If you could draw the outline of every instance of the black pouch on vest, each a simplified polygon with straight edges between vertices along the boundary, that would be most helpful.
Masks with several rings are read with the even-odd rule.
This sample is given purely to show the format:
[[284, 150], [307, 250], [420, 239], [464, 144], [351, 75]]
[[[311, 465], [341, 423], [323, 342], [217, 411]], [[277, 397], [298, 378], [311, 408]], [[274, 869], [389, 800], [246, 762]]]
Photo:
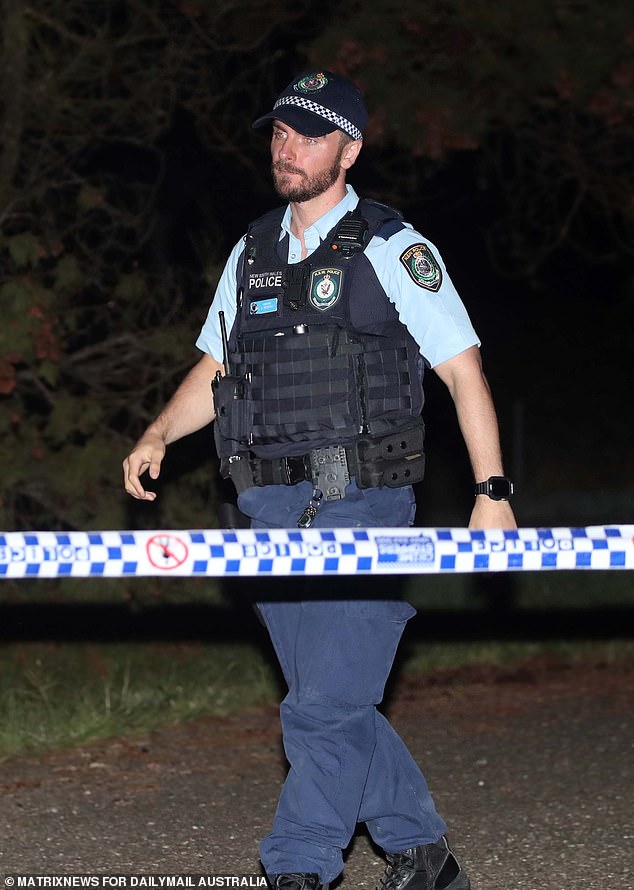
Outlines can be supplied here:
[[288, 265], [285, 274], [285, 279], [283, 284], [284, 290], [283, 304], [294, 311], [303, 308], [306, 302], [308, 291], [308, 282], [310, 271], [310, 266], [302, 264]]
[[225, 457], [243, 450], [248, 445], [253, 425], [253, 403], [250, 390], [250, 382], [244, 377], [238, 377], [230, 375], [222, 376], [218, 373], [212, 382], [212, 388], [218, 436], [216, 436], [217, 447], [223, 452], [217, 456]]
[[356, 444], [356, 462], [355, 473], [357, 477], [357, 483], [360, 488], [381, 487], [401, 487], [422, 481], [425, 469], [424, 438], [424, 426], [421, 420], [410, 428], [377, 439], [361, 438]]

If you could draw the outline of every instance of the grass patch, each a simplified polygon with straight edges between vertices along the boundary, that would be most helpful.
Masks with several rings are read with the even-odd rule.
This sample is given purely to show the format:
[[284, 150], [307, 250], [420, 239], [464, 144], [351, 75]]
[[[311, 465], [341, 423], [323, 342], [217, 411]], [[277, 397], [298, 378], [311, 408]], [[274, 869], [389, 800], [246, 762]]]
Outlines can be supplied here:
[[[0, 648], [0, 757], [29, 754], [76, 745], [96, 739], [152, 730], [206, 716], [221, 715], [280, 700], [281, 688], [277, 669], [266, 658], [259, 645], [246, 643], [202, 645], [198, 644], [114, 643], [92, 644], [61, 643], [15, 643]], [[415, 642], [405, 645], [399, 661], [399, 674], [408, 676], [426, 674], [445, 669], [486, 664], [512, 667], [545, 654], [563, 664], [590, 661], [611, 664], [634, 656], [634, 641], [628, 640], [582, 642], [491, 642], [441, 643]]]
[[602, 641], [577, 641], [555, 640], [524, 642], [504, 642], [495, 640], [444, 644], [440, 643], [416, 642], [408, 646], [401, 668], [403, 675], [407, 676], [427, 674], [448, 669], [489, 665], [511, 669], [539, 658], [546, 659], [554, 664], [571, 665], [586, 663], [612, 665], [625, 660], [634, 659], [634, 641], [629, 639]]
[[276, 670], [266, 662], [255, 644], [216, 644], [209, 646], [186, 644], [56, 644], [26, 643], [5, 645], [0, 650], [0, 757], [65, 747], [100, 738], [150, 730], [207, 715], [223, 715], [235, 710], [275, 700], [279, 696]]

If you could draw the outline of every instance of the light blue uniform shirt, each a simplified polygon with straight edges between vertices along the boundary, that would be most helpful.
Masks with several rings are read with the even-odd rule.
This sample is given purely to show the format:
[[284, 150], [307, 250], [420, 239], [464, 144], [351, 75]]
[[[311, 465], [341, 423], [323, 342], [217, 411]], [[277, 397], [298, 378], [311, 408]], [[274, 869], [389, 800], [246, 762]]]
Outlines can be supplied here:
[[[480, 343], [464, 306], [446, 271], [444, 264], [435, 246], [406, 223], [406, 227], [386, 240], [374, 236], [364, 251], [389, 299], [394, 303], [400, 318], [418, 344], [422, 355], [431, 368]], [[199, 349], [222, 362], [222, 343], [218, 318], [219, 311], [224, 311], [228, 334], [236, 316], [237, 264], [245, 243], [243, 237], [233, 248], [218, 284], [212, 304], [196, 344]], [[411, 246], [422, 243], [430, 249], [442, 273], [442, 283], [436, 292], [415, 283], [400, 258]], [[353, 188], [347, 184], [347, 194], [339, 203], [303, 233], [309, 256], [344, 215], [355, 208], [359, 199]], [[289, 234], [288, 263], [295, 263], [301, 260], [301, 242], [290, 232], [291, 210], [288, 206], [281, 224], [280, 239]]]

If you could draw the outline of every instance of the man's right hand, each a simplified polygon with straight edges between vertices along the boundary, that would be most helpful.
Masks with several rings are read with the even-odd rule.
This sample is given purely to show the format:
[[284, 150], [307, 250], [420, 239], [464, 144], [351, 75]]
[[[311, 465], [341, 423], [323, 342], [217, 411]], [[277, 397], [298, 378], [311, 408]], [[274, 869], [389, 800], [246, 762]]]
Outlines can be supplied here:
[[211, 394], [211, 383], [217, 371], [223, 372], [223, 366], [208, 354], [204, 354], [187, 375], [161, 413], [147, 429], [123, 463], [125, 491], [134, 498], [153, 502], [157, 496], [157, 492], [145, 490], [139, 478], [147, 470], [151, 479], [158, 479], [166, 449], [166, 445], [201, 429], [214, 419], [213, 401]]
[[139, 477], [148, 470], [151, 479], [157, 479], [160, 473], [161, 464], [166, 450], [164, 439], [160, 435], [146, 432], [136, 444], [131, 452], [123, 462], [124, 487], [126, 492], [134, 498], [150, 501], [155, 500], [157, 496], [156, 492], [144, 489]]

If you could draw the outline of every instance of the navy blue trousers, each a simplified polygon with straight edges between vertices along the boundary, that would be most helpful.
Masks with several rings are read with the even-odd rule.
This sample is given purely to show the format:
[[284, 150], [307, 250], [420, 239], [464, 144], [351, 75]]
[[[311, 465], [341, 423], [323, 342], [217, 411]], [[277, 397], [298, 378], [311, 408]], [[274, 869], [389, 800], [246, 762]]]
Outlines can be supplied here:
[[[289, 690], [280, 708], [284, 747], [289, 767], [270, 833], [260, 843], [261, 860], [268, 876], [286, 872], [317, 872], [322, 883], [332, 882], [343, 869], [343, 854], [359, 822], [365, 823], [374, 841], [387, 852], [396, 852], [424, 843], [436, 842], [447, 829], [436, 810], [425, 779], [402, 740], [378, 709], [405, 624], [415, 611], [411, 605], [391, 596], [395, 578], [309, 578], [297, 582], [302, 588], [292, 599], [282, 593], [279, 599], [259, 604]], [[312, 527], [394, 527], [412, 524], [415, 502], [410, 488], [358, 490], [353, 480], [343, 500], [322, 504]], [[257, 528], [296, 528], [296, 522], [311, 496], [310, 483], [250, 489], [240, 496], [239, 505]]]

